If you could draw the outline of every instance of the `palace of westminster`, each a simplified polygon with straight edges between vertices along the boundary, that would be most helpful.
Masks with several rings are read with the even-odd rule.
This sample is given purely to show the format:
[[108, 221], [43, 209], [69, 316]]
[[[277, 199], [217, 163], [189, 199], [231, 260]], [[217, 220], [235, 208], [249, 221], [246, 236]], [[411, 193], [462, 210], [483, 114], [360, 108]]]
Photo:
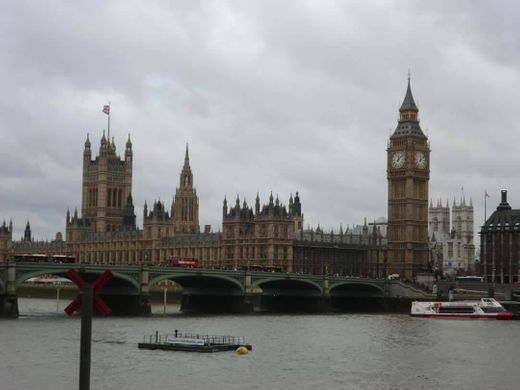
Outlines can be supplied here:
[[420, 127], [418, 111], [408, 82], [406, 94], [400, 109], [398, 124], [387, 142], [388, 221], [370, 223], [344, 230], [324, 232], [319, 226], [315, 229], [304, 229], [304, 216], [299, 192], [289, 198], [287, 206], [271, 194], [264, 204], [258, 195], [253, 206], [237, 198], [233, 203], [224, 198], [222, 209], [222, 230], [214, 233], [207, 224], [201, 231], [199, 223], [199, 199], [196, 191], [187, 146], [178, 186], [169, 209], [162, 200], [144, 204], [142, 229], [137, 227], [132, 196], [133, 149], [129, 135], [123, 155], [117, 153], [115, 143], [103, 133], [97, 155], [93, 158], [92, 146], [88, 134], [84, 146], [81, 203], [81, 213], [67, 211], [65, 241], [59, 232], [52, 242], [32, 241], [29, 221], [21, 241], [12, 241], [12, 223], [0, 225], [0, 261], [5, 261], [14, 255], [37, 253], [73, 255], [80, 262], [103, 264], [143, 264], [166, 265], [171, 257], [197, 258], [203, 267], [237, 269], [247, 266], [276, 266], [288, 272], [379, 277], [396, 274], [409, 279], [438, 270], [444, 273], [461, 271], [481, 273], [488, 280], [517, 282], [520, 278], [520, 210], [512, 210], [503, 194], [502, 203], [481, 229], [481, 259], [475, 264], [475, 246], [473, 242], [473, 204], [462, 198], [459, 204], [453, 202], [451, 224], [449, 206], [439, 201], [429, 204], [430, 148], [428, 139]]

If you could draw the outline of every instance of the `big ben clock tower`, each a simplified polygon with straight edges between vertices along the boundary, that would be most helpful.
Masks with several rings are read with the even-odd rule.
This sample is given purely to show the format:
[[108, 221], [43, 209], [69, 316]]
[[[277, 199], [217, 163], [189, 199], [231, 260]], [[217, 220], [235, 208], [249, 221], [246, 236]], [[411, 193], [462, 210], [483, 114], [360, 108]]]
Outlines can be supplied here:
[[418, 109], [413, 98], [410, 85], [410, 78], [408, 78], [408, 86], [404, 100], [399, 110], [399, 119], [397, 127], [389, 140], [387, 152], [388, 208], [388, 226], [387, 235], [388, 245], [387, 254], [388, 274], [396, 273], [405, 278], [412, 279], [420, 272], [427, 271], [429, 258], [428, 239], [428, 196], [430, 153], [429, 143], [419, 124]]

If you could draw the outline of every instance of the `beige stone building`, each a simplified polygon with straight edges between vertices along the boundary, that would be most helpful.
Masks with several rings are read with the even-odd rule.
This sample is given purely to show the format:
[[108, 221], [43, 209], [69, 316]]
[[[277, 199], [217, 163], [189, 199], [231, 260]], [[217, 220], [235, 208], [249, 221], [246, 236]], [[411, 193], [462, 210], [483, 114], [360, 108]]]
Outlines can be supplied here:
[[249, 206], [244, 197], [242, 203], [238, 195], [233, 206], [229, 206], [226, 197], [223, 202], [221, 232], [212, 232], [208, 224], [200, 231], [199, 214], [199, 202], [190, 165], [189, 151], [187, 146], [177, 188], [169, 208], [162, 200], [144, 204], [142, 228], [137, 227], [132, 195], [132, 173], [133, 153], [130, 135], [126, 143], [123, 158], [118, 153], [113, 139], [107, 140], [103, 132], [98, 155], [93, 159], [90, 139], [88, 135], [84, 146], [81, 203], [81, 211], [75, 210], [72, 215], [67, 209], [66, 220], [66, 240], [57, 239], [51, 242], [36, 242], [20, 241], [14, 246], [16, 254], [41, 253], [49, 255], [60, 254], [74, 256], [77, 261], [98, 264], [153, 264], [166, 265], [172, 257], [198, 259], [201, 266], [225, 269], [240, 269], [246, 267], [274, 267], [288, 272], [323, 273], [366, 276], [372, 275], [380, 277], [386, 274], [386, 242], [377, 228], [370, 233], [366, 224], [361, 233], [345, 232], [324, 234], [319, 227], [315, 231], [303, 231], [304, 217], [299, 193], [290, 196], [287, 206], [271, 194], [267, 202], [262, 204], [258, 193], [253, 206]]
[[402, 277], [410, 279], [415, 278], [420, 273], [429, 271], [428, 218], [428, 202], [430, 155], [429, 141], [419, 125], [419, 112], [412, 95], [409, 78], [408, 88], [403, 102], [399, 110], [400, 114], [398, 124], [388, 143], [387, 156], [388, 202], [388, 226], [387, 230], [388, 250], [387, 257], [389, 274], [398, 274]]
[[117, 153], [114, 141], [107, 141], [103, 133], [100, 144], [99, 155], [92, 159], [91, 145], [88, 135], [85, 144], [83, 163], [82, 205], [81, 217], [76, 210], [72, 216], [67, 211], [66, 224], [67, 251], [80, 261], [105, 264], [166, 264], [171, 257], [198, 258], [203, 266], [233, 269], [248, 264], [278, 265], [287, 270], [292, 270], [292, 242], [295, 229], [303, 227], [303, 216], [298, 194], [289, 200], [288, 209], [270, 195], [269, 203], [261, 207], [259, 195], [257, 196], [254, 210], [237, 198], [236, 205], [228, 210], [226, 198], [224, 204], [222, 233], [213, 233], [208, 225], [201, 233], [199, 225], [199, 203], [189, 162], [189, 152], [187, 147], [178, 185], [169, 211], [163, 201], [155, 201], [150, 208], [145, 202], [142, 229], [137, 228], [132, 197], [132, 144], [129, 136], [123, 160]]
[[9, 226], [7, 226], [5, 221], [5, 219], [0, 227], [0, 261], [5, 261], [9, 258], [12, 244], [12, 221], [9, 222]]
[[271, 193], [268, 204], [261, 206], [259, 195], [256, 197], [254, 209], [248, 206], [246, 200], [241, 206], [239, 197], [236, 198], [235, 206], [228, 210], [227, 199], [224, 200], [223, 211], [222, 254], [223, 260], [222, 265], [228, 268], [256, 265], [263, 266], [277, 266], [289, 272], [293, 272], [293, 238], [295, 230], [300, 229], [303, 225], [303, 217], [299, 195], [297, 192], [295, 198], [290, 197], [288, 209], [281, 204], [277, 196], [275, 201]]

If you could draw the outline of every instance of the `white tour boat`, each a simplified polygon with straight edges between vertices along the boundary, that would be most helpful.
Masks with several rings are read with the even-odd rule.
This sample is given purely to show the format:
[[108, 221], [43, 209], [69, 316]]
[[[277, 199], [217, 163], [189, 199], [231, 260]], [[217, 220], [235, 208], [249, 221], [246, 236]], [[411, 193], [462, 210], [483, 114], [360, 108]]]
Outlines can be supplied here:
[[440, 302], [424, 302], [416, 301], [412, 302], [411, 311], [411, 316], [420, 317], [443, 318], [480, 319], [486, 319], [509, 320], [513, 318], [513, 314], [508, 311], [493, 298], [483, 298], [478, 301], [462, 301]]

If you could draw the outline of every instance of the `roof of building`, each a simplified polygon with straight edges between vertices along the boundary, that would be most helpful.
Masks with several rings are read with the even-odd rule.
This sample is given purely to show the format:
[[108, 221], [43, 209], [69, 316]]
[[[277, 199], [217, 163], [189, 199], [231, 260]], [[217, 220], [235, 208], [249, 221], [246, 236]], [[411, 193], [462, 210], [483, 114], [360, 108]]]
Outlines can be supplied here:
[[405, 111], [411, 110], [417, 112], [418, 112], [418, 108], [416, 104], [415, 103], [411, 90], [410, 82], [410, 78], [408, 78], [408, 84], [406, 94], [402, 104], [399, 110], [400, 112]]
[[507, 201], [507, 191], [503, 190], [502, 193], [502, 197], [501, 202], [493, 213], [486, 221], [481, 230], [520, 230], [520, 209], [512, 209], [512, 208]]
[[390, 139], [405, 137], [413, 136], [422, 138], [426, 138], [418, 122], [399, 122], [399, 123]]
[[[410, 116], [409, 120], [400, 120], [393, 134], [390, 138], [392, 139], [406, 137], [411, 137], [426, 138], [420, 126], [419, 121], [416, 114], [413, 120]], [[408, 79], [408, 84], [406, 94], [402, 104], [399, 110], [402, 113], [406, 111], [412, 111], [416, 113], [419, 111], [412, 94], [410, 83], [410, 79]]]

